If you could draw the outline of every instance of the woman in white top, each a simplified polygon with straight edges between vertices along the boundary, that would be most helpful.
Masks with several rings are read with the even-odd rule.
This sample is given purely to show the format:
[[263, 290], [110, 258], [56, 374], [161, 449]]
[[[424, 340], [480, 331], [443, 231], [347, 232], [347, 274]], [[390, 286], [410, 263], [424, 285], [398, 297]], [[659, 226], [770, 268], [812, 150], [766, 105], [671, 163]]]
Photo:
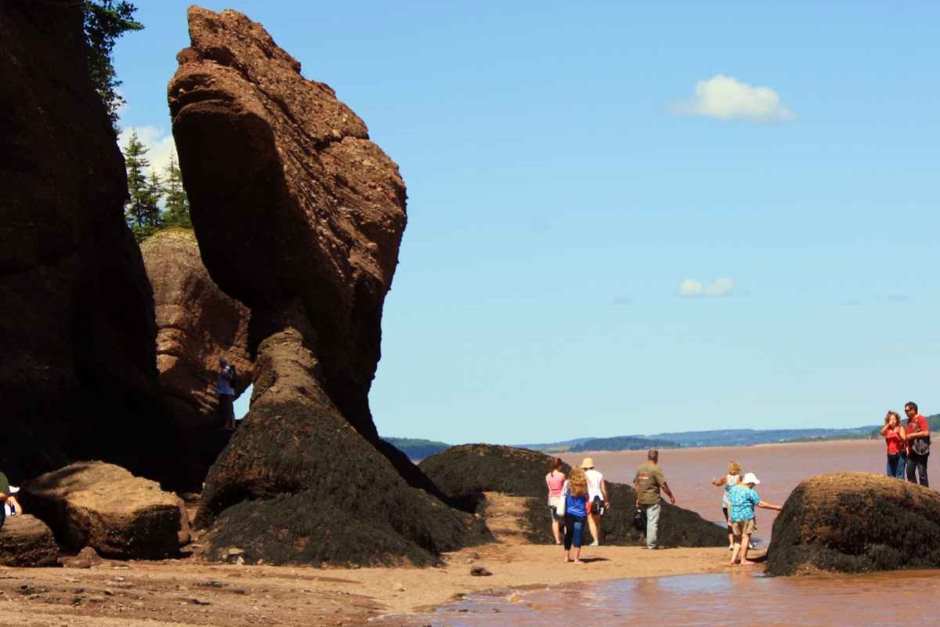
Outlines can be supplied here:
[[730, 461], [728, 468], [727, 475], [712, 481], [713, 486], [724, 487], [722, 494], [722, 511], [728, 526], [729, 536], [729, 549], [733, 549], [734, 537], [731, 528], [729, 513], [730, 504], [728, 494], [728, 489], [740, 482], [742, 475], [742, 466], [736, 462]]

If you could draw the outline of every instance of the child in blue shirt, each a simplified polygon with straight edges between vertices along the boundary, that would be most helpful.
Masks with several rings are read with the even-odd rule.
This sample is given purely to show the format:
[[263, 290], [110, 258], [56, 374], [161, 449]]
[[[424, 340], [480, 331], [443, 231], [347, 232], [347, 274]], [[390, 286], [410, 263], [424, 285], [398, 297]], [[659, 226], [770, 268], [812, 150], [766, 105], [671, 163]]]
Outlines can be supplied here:
[[751, 535], [754, 530], [754, 516], [756, 507], [780, 511], [782, 507], [761, 500], [760, 495], [753, 487], [761, 482], [753, 473], [747, 473], [741, 482], [735, 485], [726, 486], [730, 506], [729, 515], [733, 537], [733, 550], [730, 565], [736, 564], [740, 553], [741, 565], [752, 565], [756, 562], [746, 559]]

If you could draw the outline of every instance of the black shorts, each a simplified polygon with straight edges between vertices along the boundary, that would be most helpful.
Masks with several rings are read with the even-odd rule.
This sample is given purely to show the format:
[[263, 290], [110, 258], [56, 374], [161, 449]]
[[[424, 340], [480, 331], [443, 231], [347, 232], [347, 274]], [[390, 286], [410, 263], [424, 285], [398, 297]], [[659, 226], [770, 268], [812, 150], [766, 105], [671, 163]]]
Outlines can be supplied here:
[[722, 507], [722, 511], [725, 519], [728, 524], [730, 525], [729, 513], [727, 507]]

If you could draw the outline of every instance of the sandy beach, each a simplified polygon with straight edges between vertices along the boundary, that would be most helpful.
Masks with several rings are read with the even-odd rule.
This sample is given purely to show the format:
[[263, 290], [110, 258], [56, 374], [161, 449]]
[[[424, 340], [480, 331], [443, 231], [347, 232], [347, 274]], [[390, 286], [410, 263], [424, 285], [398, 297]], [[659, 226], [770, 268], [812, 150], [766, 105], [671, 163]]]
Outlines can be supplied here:
[[[729, 554], [726, 548], [681, 548], [652, 551], [640, 547], [606, 546], [583, 548], [583, 564], [565, 563], [561, 546], [531, 545], [524, 541], [520, 525], [523, 499], [487, 492], [486, 519], [498, 541], [446, 554], [441, 567], [328, 568], [209, 564], [198, 558], [159, 561], [104, 561], [90, 568], [0, 569], [0, 622], [37, 625], [209, 625], [244, 626], [262, 624], [293, 625], [355, 625], [383, 616], [394, 616], [427, 610], [471, 593], [492, 590], [507, 591], [614, 579], [722, 572]], [[480, 566], [493, 574], [486, 576], [471, 576], [471, 569]]]
[[[607, 546], [585, 548], [583, 565], [564, 564], [559, 547], [505, 544], [499, 543], [447, 554], [444, 568], [331, 568], [212, 565], [184, 560], [153, 562], [105, 562], [92, 568], [0, 569], [0, 610], [4, 624], [57, 625], [221, 625], [236, 626], [266, 624], [289, 625], [354, 625], [379, 616], [429, 609], [469, 593], [495, 589], [526, 588], [623, 578], [718, 572], [724, 571], [727, 549], [669, 549], [652, 552], [642, 548]], [[494, 574], [487, 577], [470, 576], [472, 566], [483, 566]]]

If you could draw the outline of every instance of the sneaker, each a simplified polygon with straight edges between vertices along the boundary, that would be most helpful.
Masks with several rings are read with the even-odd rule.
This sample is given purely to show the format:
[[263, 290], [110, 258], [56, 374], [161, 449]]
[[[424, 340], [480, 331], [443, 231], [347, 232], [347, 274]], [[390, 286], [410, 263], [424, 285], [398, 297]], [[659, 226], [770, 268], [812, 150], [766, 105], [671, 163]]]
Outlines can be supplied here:
[[592, 547], [600, 546], [599, 542], [596, 540], [595, 540], [588, 546], [594, 546]]

